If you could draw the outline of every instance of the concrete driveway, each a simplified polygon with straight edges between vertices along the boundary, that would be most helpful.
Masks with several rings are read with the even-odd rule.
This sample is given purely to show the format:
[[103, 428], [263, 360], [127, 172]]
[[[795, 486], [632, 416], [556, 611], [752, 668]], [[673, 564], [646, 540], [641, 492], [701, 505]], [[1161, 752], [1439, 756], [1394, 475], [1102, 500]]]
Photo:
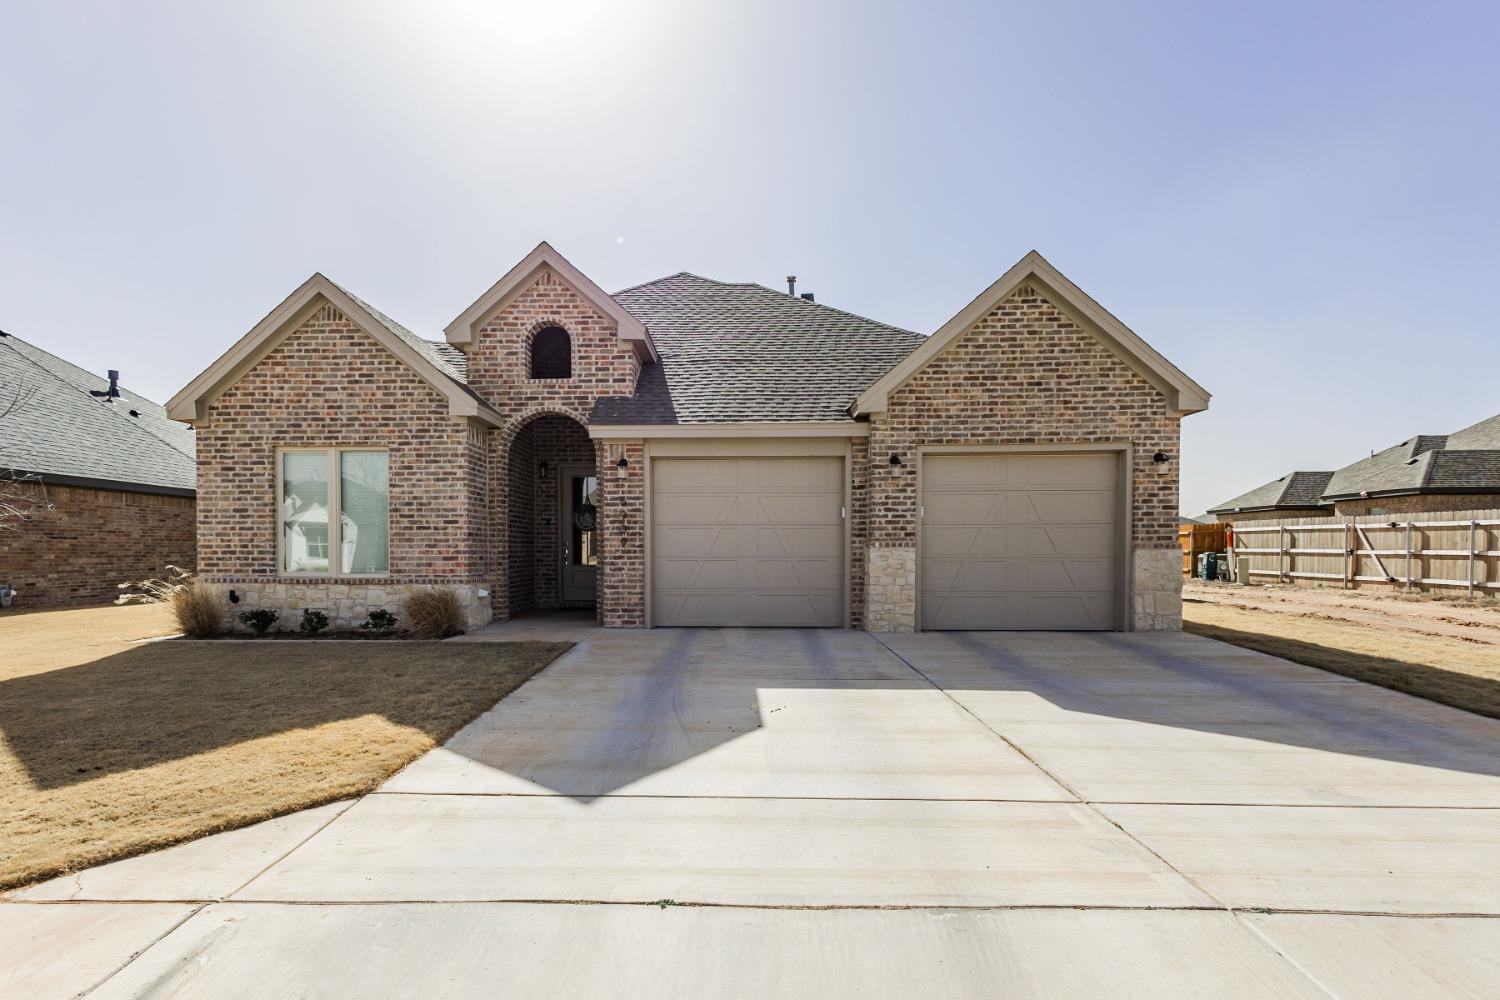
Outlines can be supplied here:
[[962, 633], [884, 636], [838, 631], [661, 630], [594, 634], [459, 735], [367, 796], [46, 883], [0, 903], [0, 995], [172, 996], [880, 997], [1495, 997], [1500, 986], [1500, 723], [1188, 635]]

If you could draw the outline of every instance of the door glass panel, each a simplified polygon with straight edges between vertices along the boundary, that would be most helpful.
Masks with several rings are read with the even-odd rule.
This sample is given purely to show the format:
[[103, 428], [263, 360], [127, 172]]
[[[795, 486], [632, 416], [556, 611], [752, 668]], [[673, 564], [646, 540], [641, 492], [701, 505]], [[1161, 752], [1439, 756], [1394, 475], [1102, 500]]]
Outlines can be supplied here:
[[329, 456], [327, 452], [283, 452], [282, 457], [282, 488], [281, 503], [283, 571], [294, 573], [328, 572], [329, 518]]
[[571, 565], [586, 566], [596, 566], [598, 561], [597, 546], [597, 516], [598, 482], [595, 476], [572, 476], [571, 485], [571, 503], [572, 513], [570, 559]]
[[341, 477], [340, 490], [341, 512], [340, 527], [341, 573], [382, 574], [388, 572], [389, 552], [389, 515], [388, 454], [383, 451], [346, 451], [340, 453]]

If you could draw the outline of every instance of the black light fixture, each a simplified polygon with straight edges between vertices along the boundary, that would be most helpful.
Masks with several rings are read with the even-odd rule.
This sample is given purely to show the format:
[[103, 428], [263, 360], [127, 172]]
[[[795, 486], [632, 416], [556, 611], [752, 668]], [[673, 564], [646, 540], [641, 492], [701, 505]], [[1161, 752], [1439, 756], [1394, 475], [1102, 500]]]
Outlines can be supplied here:
[[1163, 451], [1156, 451], [1152, 457], [1154, 462], [1159, 465], [1167, 463], [1171, 458]]
[[901, 467], [903, 463], [898, 453], [892, 453], [889, 458], [889, 464], [893, 467]]
[[548, 472], [549, 464], [545, 459], [539, 462], [538, 466], [540, 474], [544, 475]]
[[616, 463], [616, 467], [622, 470], [628, 467], [629, 463], [628, 459], [622, 455]]

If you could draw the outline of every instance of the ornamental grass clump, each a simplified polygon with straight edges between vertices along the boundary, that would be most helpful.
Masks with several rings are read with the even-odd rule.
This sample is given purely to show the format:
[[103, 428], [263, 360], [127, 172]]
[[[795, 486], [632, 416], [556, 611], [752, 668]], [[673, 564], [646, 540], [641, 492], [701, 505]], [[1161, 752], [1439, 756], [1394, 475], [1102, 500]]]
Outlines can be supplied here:
[[457, 593], [449, 588], [434, 588], [415, 592], [405, 600], [404, 608], [409, 634], [416, 639], [444, 639], [459, 633], [463, 626], [463, 610]]
[[118, 585], [120, 590], [133, 592], [122, 593], [115, 603], [120, 605], [162, 603], [168, 605], [179, 630], [188, 638], [212, 638], [221, 630], [225, 615], [224, 595], [218, 588], [195, 579], [191, 571], [169, 565], [167, 579], [151, 579]]

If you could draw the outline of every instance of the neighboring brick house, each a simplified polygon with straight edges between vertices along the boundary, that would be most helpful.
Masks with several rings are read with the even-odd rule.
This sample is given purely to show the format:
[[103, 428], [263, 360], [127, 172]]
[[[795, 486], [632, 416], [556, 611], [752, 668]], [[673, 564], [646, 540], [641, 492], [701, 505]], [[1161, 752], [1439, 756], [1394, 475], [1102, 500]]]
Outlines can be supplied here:
[[1273, 519], [1279, 515], [1297, 518], [1484, 510], [1500, 508], [1500, 414], [1448, 435], [1417, 435], [1333, 472], [1295, 472], [1210, 509], [1221, 521]]
[[168, 417], [161, 406], [118, 386], [117, 378], [103, 379], [12, 335], [0, 334], [0, 483], [33, 476], [22, 484], [30, 519], [10, 518], [0, 529], [0, 584], [18, 592], [13, 607], [30, 608], [105, 603], [119, 596], [119, 583], [164, 575], [168, 564], [191, 569], [195, 566], [195, 480], [193, 431]]
[[929, 338], [757, 285], [726, 283], [681, 273], [608, 295], [544, 242], [447, 326], [443, 342], [422, 339], [320, 275], [315, 275], [170, 402], [168, 412], [198, 429], [200, 557], [204, 577], [232, 589], [240, 607], [326, 607], [345, 625], [417, 588], [443, 584], [460, 592], [471, 628], [533, 609], [593, 606], [605, 626], [727, 625], [860, 627], [894, 631], [951, 628], [1173, 629], [1180, 626], [1177, 508], [1179, 418], [1207, 407], [1209, 395], [1033, 252]]
[[1321, 498], [1334, 473], [1330, 472], [1295, 471], [1285, 475], [1208, 510], [1220, 523], [1247, 520], [1263, 520], [1280, 515], [1299, 518], [1334, 516], [1333, 504]]

